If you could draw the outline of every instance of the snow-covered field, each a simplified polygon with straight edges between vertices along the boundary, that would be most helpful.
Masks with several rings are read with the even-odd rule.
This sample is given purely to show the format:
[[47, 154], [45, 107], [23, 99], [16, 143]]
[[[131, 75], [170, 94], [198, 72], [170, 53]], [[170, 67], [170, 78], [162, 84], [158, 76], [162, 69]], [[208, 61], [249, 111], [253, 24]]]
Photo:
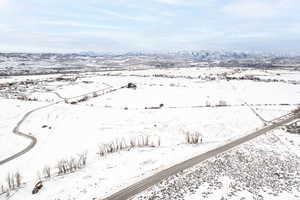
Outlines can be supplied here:
[[[24, 183], [18, 191], [12, 191], [10, 199], [90, 199], [106, 196], [134, 182], [186, 159], [202, 153], [214, 148], [263, 126], [263, 121], [255, 115], [253, 108], [263, 118], [268, 121], [288, 113], [300, 103], [300, 85], [280, 82], [258, 82], [247, 80], [236, 80], [228, 81], [222, 78], [225, 73], [232, 74], [241, 72], [233, 68], [179, 68], [177, 69], [157, 69], [104, 73], [86, 73], [74, 75], [61, 75], [34, 76], [29, 76], [33, 80], [39, 80], [38, 84], [30, 85], [19, 91], [20, 95], [26, 95], [38, 101], [22, 101], [11, 99], [0, 99], [0, 107], [4, 112], [0, 112], [0, 161], [28, 145], [28, 141], [12, 134], [12, 130], [25, 113], [35, 108], [55, 102], [59, 103], [32, 113], [20, 126], [20, 130], [25, 133], [30, 133], [37, 138], [37, 144], [32, 150], [18, 158], [0, 166], [0, 185], [6, 186], [6, 177], [8, 173], [20, 172]], [[55, 175], [58, 161], [74, 157], [83, 152], [88, 152], [87, 166], [79, 171], [61, 176], [56, 176], [44, 182], [44, 188], [37, 195], [31, 195], [31, 191], [38, 178], [43, 176], [43, 167], [50, 166]], [[160, 138], [160, 146], [135, 148], [99, 157], [98, 152], [98, 145], [109, 143], [118, 139], [128, 140], [142, 135], [149, 136], [152, 141]], [[199, 132], [203, 140], [201, 144], [196, 145], [186, 144], [185, 137], [185, 132]], [[88, 98], [73, 105], [67, 103], [63, 99], [84, 95]], [[137, 89], [120, 88], [131, 82], [137, 84]], [[290, 76], [289, 71], [281, 71], [282, 76]], [[8, 79], [18, 83], [18, 77]], [[5, 94], [13, 91], [5, 88]], [[0, 199], [5, 199], [7, 195], [0, 195]], [[253, 107], [252, 111], [245, 103]], [[214, 76], [214, 80], [206, 78]], [[28, 80], [20, 77], [21, 81]]]
[[27, 112], [37, 107], [44, 105], [44, 103], [38, 102], [26, 102], [17, 100], [1, 99], [0, 100], [1, 111], [0, 114], [0, 122], [1, 120], [0, 127], [0, 160], [1, 160], [15, 153], [16, 153], [26, 147], [30, 141], [23, 138], [12, 133], [12, 130], [25, 114]]
[[255, 139], [220, 155], [215, 158], [206, 161], [165, 180], [134, 198], [135, 200], [162, 199], [187, 200], [210, 199], [214, 200], [225, 199], [242, 199], [247, 200], [253, 199], [296, 200], [300, 198], [300, 136], [289, 134], [284, 131], [277, 129]]

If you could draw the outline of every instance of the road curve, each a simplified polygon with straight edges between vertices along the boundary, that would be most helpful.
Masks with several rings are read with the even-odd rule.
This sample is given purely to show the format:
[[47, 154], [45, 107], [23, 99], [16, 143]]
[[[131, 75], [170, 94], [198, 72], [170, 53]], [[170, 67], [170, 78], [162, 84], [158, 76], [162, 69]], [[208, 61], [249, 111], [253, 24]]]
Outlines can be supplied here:
[[[26, 139], [30, 140], [30, 144], [22, 150], [17, 153], [2, 160], [0, 160], [0, 166], [14, 159], [15, 159], [31, 150], [36, 144], [37, 143], [37, 139], [35, 137], [25, 133], [21, 132], [19, 129], [22, 123], [33, 113], [40, 110], [57, 104], [63, 102], [67, 98], [62, 97], [59, 93], [55, 92], [54, 92], [58, 97], [64, 99], [47, 105], [36, 108], [26, 113], [13, 129], [13, 133]], [[102, 84], [104, 84], [108, 86], [108, 87], [103, 89], [91, 92], [74, 97], [68, 98], [70, 99], [79, 97], [94, 93], [95, 92], [104, 91], [108, 89], [112, 88], [112, 86], [105, 83]], [[126, 86], [122, 86], [122, 87], [115, 89], [121, 89], [125, 87]]]
[[60, 102], [57, 102], [40, 107], [37, 108], [26, 113], [13, 129], [13, 133], [19, 136], [21, 136], [25, 138], [30, 140], [30, 144], [25, 148], [19, 152], [7, 158], [0, 161], [0, 165], [2, 165], [24, 154], [31, 150], [36, 144], [37, 143], [37, 139], [33, 136], [26, 134], [18, 130], [21, 125], [28, 117], [30, 115], [34, 112], [35, 112], [44, 108], [46, 108], [61, 102], [63, 101], [58, 101]]
[[272, 124], [250, 134], [228, 143], [223, 146], [217, 148], [209, 151], [205, 153], [192, 158], [181, 163], [175, 165], [169, 168], [157, 173], [134, 184], [115, 193], [110, 196], [101, 200], [123, 200], [131, 198], [136, 195], [150, 187], [158, 183], [164, 179], [179, 172], [183, 170], [191, 167], [199, 163], [231, 149], [239, 145], [255, 138], [261, 135], [266, 133], [271, 130], [290, 122], [300, 117], [299, 112], [289, 117], [278, 122]]

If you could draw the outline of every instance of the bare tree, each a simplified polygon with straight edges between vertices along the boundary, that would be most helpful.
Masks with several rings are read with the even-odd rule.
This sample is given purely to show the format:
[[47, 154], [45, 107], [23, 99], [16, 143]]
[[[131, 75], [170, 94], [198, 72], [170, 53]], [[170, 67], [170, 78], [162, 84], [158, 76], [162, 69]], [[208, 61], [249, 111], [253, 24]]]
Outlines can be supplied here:
[[16, 187], [19, 188], [21, 186], [22, 182], [21, 183], [22, 179], [22, 178], [19, 172], [16, 172], [15, 175], [16, 183]]
[[49, 166], [45, 166], [43, 170], [43, 173], [44, 177], [48, 179], [51, 178], [51, 168]]
[[15, 186], [14, 185], [14, 181], [13, 176], [9, 173], [8, 172], [6, 180], [7, 182], [8, 188], [9, 190], [13, 190]]
[[86, 151], [80, 154], [79, 155], [78, 162], [77, 160], [78, 165], [78, 169], [79, 168], [86, 166], [87, 156], [87, 152]]
[[5, 192], [4, 186], [2, 184], [1, 186], [1, 190], [0, 194], [4, 194]]
[[199, 142], [202, 143], [202, 138], [200, 133], [198, 132], [191, 133], [189, 132], [185, 132], [185, 140], [187, 144], [198, 144]]

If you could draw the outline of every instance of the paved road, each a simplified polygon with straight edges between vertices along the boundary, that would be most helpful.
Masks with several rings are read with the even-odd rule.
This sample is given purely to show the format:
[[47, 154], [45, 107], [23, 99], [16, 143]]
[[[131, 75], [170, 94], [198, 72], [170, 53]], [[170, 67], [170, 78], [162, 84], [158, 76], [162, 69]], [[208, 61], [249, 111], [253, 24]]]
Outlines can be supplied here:
[[30, 150], [36, 145], [37, 141], [37, 139], [33, 136], [26, 134], [20, 131], [19, 128], [24, 121], [28, 118], [28, 116], [32, 114], [32, 113], [37, 111], [51, 106], [61, 102], [60, 100], [59, 102], [57, 102], [40, 107], [30, 111], [26, 113], [13, 129], [13, 133], [17, 135], [25, 138], [30, 140], [30, 144], [25, 148], [19, 152], [5, 159], [1, 160], [0, 161], [0, 165], [2, 165], [22, 155], [26, 153]]
[[219, 154], [229, 150], [239, 145], [268, 132], [269, 131], [290, 122], [300, 117], [299, 113], [295, 114], [297, 115], [292, 115], [289, 117], [280, 121], [276, 122], [271, 125], [265, 127], [248, 135], [228, 143], [223, 146], [217, 148], [195, 157], [173, 166], [158, 173], [136, 183], [102, 200], [123, 200], [128, 199], [136, 195], [150, 187], [158, 183], [164, 179], [179, 172], [183, 170], [191, 167], [203, 161], [213, 157]]
[[[0, 160], [0, 166], [8, 162], [21, 156], [29, 151], [36, 145], [37, 141], [37, 140], [34, 136], [21, 132], [19, 129], [22, 123], [33, 113], [42, 109], [55, 105], [59, 103], [64, 102], [64, 100], [62, 100], [54, 103], [48, 104], [44, 106], [34, 109], [26, 113], [13, 129], [13, 133], [26, 139], [30, 140], [30, 144], [22, 150], [2, 160]], [[81, 97], [87, 95], [93, 94], [95, 92], [104, 91], [112, 88], [113, 87], [105, 83], [102, 83], [109, 86], [103, 89], [91, 92], [74, 97], [69, 98], [69, 99]], [[65, 99], [59, 93], [55, 92], [54, 93], [60, 98]], [[112, 91], [114, 91], [120, 89], [124, 88], [125, 86], [120, 87], [122, 88], [118, 88]], [[109, 91], [109, 92], [113, 92], [111, 91]]]

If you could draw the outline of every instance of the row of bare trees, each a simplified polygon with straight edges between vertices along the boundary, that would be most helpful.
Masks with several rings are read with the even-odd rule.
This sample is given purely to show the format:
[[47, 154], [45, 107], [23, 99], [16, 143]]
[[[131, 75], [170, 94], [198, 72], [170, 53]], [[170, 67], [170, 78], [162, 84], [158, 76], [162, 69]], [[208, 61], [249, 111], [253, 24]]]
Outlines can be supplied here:
[[118, 139], [117, 139], [111, 142], [104, 144], [99, 145], [99, 149], [98, 154], [100, 157], [106, 156], [105, 155], [117, 152], [124, 150], [128, 150], [132, 148], [141, 147], [159, 147], [160, 145], [160, 137], [152, 137], [148, 135], [140, 135], [136, 137], [133, 137], [129, 140], [124, 139], [126, 138]]
[[[133, 148], [150, 147], [158, 147], [162, 144], [159, 136], [140, 135], [126, 140], [125, 138], [115, 140], [111, 142], [99, 145], [99, 149], [97, 154], [101, 157], [106, 156], [106, 155], [124, 150], [129, 150]], [[49, 179], [53, 176], [58, 176], [74, 172], [85, 167], [87, 163], [87, 152], [83, 152], [76, 157], [72, 157], [68, 159], [63, 159], [57, 162], [56, 168], [52, 172], [52, 168], [49, 166], [45, 166], [42, 171], [42, 177], [38, 172], [38, 179], [40, 180], [45, 179]], [[22, 178], [21, 173], [17, 172], [15, 173], [9, 173], [6, 178], [7, 188], [0, 184], [0, 195], [5, 193], [9, 195], [10, 191], [20, 188], [22, 184]], [[184, 133], [185, 137], [185, 142], [188, 144], [197, 144], [202, 143], [202, 135], [198, 132], [193, 132], [185, 131]]]
[[7, 180], [8, 188], [11, 190], [13, 190], [20, 187], [21, 185], [21, 176], [19, 172], [15, 172], [17, 173], [8, 174], [6, 180]]
[[5, 194], [7, 195], [7, 198], [10, 194], [10, 191], [15, 190], [21, 187], [22, 183], [22, 177], [20, 173], [18, 172], [14, 173], [8, 173], [6, 179], [7, 187], [6, 187], [2, 184], [0, 184], [0, 195]]
[[[87, 152], [84, 152], [79, 154], [76, 158], [72, 157], [68, 159], [59, 160], [56, 167], [52, 172], [52, 168], [49, 166], [45, 166], [42, 171], [42, 176], [39, 172], [38, 175], [38, 180], [49, 179], [53, 176], [58, 176], [74, 172], [85, 167], [87, 163]], [[9, 196], [11, 191], [15, 190], [21, 187], [23, 183], [21, 174], [18, 172], [14, 173], [8, 173], [6, 179], [6, 186], [2, 184], [0, 184], [0, 195], [7, 194], [5, 195]]]
[[[57, 165], [57, 169], [58, 169], [57, 175], [61, 175], [74, 172], [86, 166], [87, 154], [85, 151], [84, 153], [80, 154], [77, 159], [73, 157], [72, 157], [69, 159], [64, 159], [59, 161]], [[45, 170], [46, 172], [46, 174], [44, 174], [48, 177], [51, 177], [51, 174], [49, 170]]]
[[185, 134], [185, 140], [187, 144], [197, 144], [202, 143], [202, 135], [198, 132], [187, 132], [183, 133]]

